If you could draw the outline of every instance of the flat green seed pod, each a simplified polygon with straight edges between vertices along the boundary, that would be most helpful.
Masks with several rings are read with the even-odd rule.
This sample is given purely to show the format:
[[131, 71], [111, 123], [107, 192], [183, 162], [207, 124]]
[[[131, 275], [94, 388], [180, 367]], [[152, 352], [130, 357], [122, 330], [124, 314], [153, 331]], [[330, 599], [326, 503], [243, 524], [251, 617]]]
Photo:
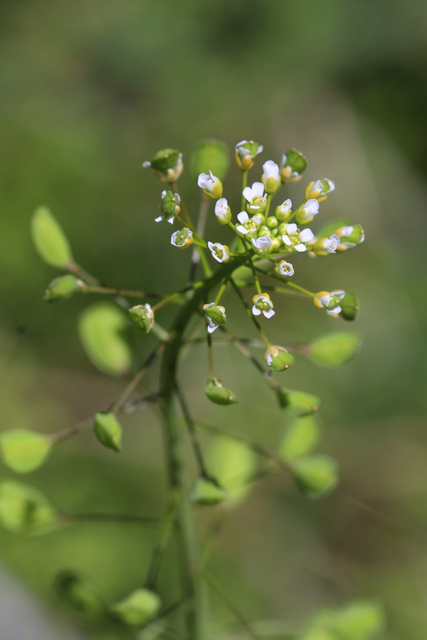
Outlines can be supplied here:
[[42, 259], [48, 264], [55, 267], [66, 269], [69, 264], [73, 262], [73, 259], [70, 246], [66, 237], [62, 229], [50, 211], [47, 207], [39, 207], [33, 215], [31, 224], [32, 238], [37, 251]]

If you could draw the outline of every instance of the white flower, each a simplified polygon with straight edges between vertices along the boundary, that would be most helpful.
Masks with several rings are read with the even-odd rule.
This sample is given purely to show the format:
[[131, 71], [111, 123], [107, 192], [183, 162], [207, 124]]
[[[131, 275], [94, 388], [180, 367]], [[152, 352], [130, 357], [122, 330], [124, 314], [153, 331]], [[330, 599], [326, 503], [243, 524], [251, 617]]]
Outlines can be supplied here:
[[340, 243], [340, 239], [336, 234], [332, 234], [331, 236], [323, 241], [324, 249], [326, 252], [331, 253], [335, 253]]
[[220, 198], [222, 194], [222, 184], [220, 180], [209, 171], [209, 175], [204, 173], [201, 173], [198, 178], [198, 186], [203, 189], [203, 192], [208, 196], [212, 198]]
[[251, 239], [255, 252], [260, 255], [264, 255], [270, 251], [272, 242], [271, 238], [268, 236], [262, 236], [255, 239], [252, 237]]
[[193, 240], [193, 233], [189, 228], [184, 228], [177, 231], [172, 234], [171, 239], [171, 244], [181, 249], [186, 248], [192, 244]]
[[264, 183], [266, 192], [269, 193], [273, 193], [277, 190], [281, 183], [280, 173], [279, 166], [273, 161], [269, 160], [263, 164], [263, 169], [262, 182]]
[[324, 291], [318, 292], [315, 296], [313, 300], [314, 303], [318, 308], [325, 309], [329, 315], [334, 316], [338, 316], [341, 311], [341, 307], [338, 302], [345, 296], [345, 291], [341, 290], [336, 290], [331, 292]]
[[299, 209], [296, 215], [296, 219], [299, 224], [306, 224], [310, 223], [313, 219], [319, 212], [319, 203], [317, 199], [311, 198], [306, 201], [303, 207]]
[[287, 225], [286, 233], [282, 237], [283, 243], [287, 246], [288, 250], [292, 251], [303, 252], [307, 250], [306, 243], [310, 242], [314, 237], [313, 232], [309, 229], [304, 229], [301, 233], [298, 229], [296, 224], [292, 223]]
[[293, 275], [294, 275], [294, 268], [292, 264], [284, 260], [282, 260], [275, 266], [275, 270], [279, 275], [289, 277]]
[[282, 203], [282, 204], [277, 207], [276, 206], [275, 214], [278, 220], [282, 222], [286, 221], [291, 216], [292, 210], [292, 202], [289, 198]]
[[266, 209], [267, 194], [264, 194], [264, 185], [259, 182], [254, 182], [251, 189], [251, 187], [246, 187], [243, 191], [243, 197], [248, 201], [247, 210], [251, 213], [261, 213]]
[[255, 295], [253, 298], [253, 304], [252, 311], [253, 315], [258, 316], [262, 314], [267, 318], [271, 318], [276, 313], [273, 309], [273, 304], [268, 293], [262, 293], [264, 294]]
[[244, 235], [250, 234], [247, 236], [249, 237], [253, 236], [256, 232], [261, 223], [261, 219], [257, 216], [249, 217], [247, 212], [241, 212], [236, 216], [240, 224], [236, 225], [236, 231]]
[[342, 227], [336, 231], [337, 236], [341, 239], [341, 243], [339, 249], [341, 251], [353, 248], [364, 241], [365, 237], [364, 231], [361, 225], [357, 224], [352, 226], [346, 226]]
[[318, 199], [320, 203], [325, 200], [330, 193], [335, 190], [335, 186], [334, 182], [328, 179], [321, 179], [309, 183], [305, 191], [305, 199], [313, 198]]
[[236, 160], [238, 165], [243, 171], [247, 171], [249, 169], [254, 165], [257, 155], [263, 151], [263, 146], [253, 141], [244, 140], [235, 145], [235, 152]]
[[229, 260], [230, 254], [228, 246], [217, 243], [208, 242], [208, 247], [212, 254], [212, 257], [220, 263], [226, 262]]
[[231, 219], [231, 213], [230, 208], [226, 199], [221, 197], [215, 204], [215, 214], [221, 224], [228, 224]]
[[166, 220], [171, 224], [173, 224], [175, 216], [180, 212], [180, 204], [181, 200], [179, 194], [173, 192], [169, 190], [164, 190], [161, 195], [162, 201], [160, 208], [163, 212], [163, 216], [160, 216], [154, 219], [156, 222], [160, 222]]
[[[203, 305], [203, 309], [206, 313], [205, 314], [205, 319], [208, 325], [206, 330], [210, 333], [212, 333], [217, 329], [220, 324], [224, 324], [226, 321], [226, 317], [225, 308], [220, 305], [216, 305], [215, 302], [211, 302], [211, 303]], [[209, 311], [207, 310], [212, 309]]]

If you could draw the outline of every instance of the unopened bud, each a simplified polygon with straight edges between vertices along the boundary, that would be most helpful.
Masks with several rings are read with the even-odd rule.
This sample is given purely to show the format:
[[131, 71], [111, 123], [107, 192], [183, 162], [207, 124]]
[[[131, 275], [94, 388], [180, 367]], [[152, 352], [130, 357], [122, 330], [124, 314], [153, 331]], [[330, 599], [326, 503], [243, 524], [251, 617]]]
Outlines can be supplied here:
[[143, 331], [147, 333], [151, 330], [154, 324], [154, 313], [152, 309], [150, 304], [147, 303], [143, 305], [137, 305], [129, 309], [129, 315], [132, 322], [134, 324]]
[[305, 200], [313, 199], [317, 199], [319, 203], [325, 201], [330, 193], [335, 190], [335, 184], [331, 180], [327, 179], [322, 179], [310, 182], [306, 188], [305, 193]]
[[263, 168], [262, 181], [264, 185], [267, 194], [272, 194], [276, 192], [279, 187], [281, 183], [280, 177], [279, 166], [273, 161], [270, 160], [264, 163]]
[[235, 157], [237, 164], [242, 171], [246, 171], [253, 167], [255, 163], [257, 155], [263, 151], [263, 146], [253, 141], [247, 141], [245, 140], [238, 143], [235, 147]]
[[276, 208], [275, 213], [276, 218], [281, 222], [285, 222], [291, 218], [292, 214], [292, 202], [289, 198]]
[[217, 218], [219, 223], [223, 225], [228, 224], [231, 220], [232, 216], [230, 208], [226, 199], [221, 197], [215, 204], [215, 214]]
[[341, 240], [340, 244], [338, 248], [339, 251], [344, 251], [350, 248], [353, 248], [364, 241], [365, 237], [364, 231], [361, 225], [357, 224], [352, 226], [344, 226], [336, 230], [336, 234]]
[[333, 234], [328, 238], [321, 238], [315, 242], [311, 249], [317, 256], [321, 256], [323, 257], [336, 252], [340, 245], [340, 239], [337, 234]]
[[209, 175], [205, 173], [201, 173], [198, 178], [198, 186], [203, 189], [203, 192], [209, 197], [214, 199], [221, 198], [223, 190], [222, 183], [219, 178], [214, 175], [210, 170]]
[[301, 207], [299, 207], [296, 213], [296, 220], [298, 224], [309, 224], [313, 219], [319, 212], [319, 204], [318, 200], [311, 198], [304, 203]]

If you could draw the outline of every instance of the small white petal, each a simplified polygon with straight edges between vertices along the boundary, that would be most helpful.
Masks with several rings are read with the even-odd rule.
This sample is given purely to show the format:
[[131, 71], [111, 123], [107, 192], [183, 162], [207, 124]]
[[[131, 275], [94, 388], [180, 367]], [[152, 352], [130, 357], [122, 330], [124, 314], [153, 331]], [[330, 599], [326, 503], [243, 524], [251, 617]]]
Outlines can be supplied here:
[[270, 311], [263, 311], [263, 315], [268, 319], [275, 315], [275, 311], [272, 309], [268, 310]]
[[218, 327], [220, 325], [211, 324], [213, 325], [208, 325], [207, 330], [209, 333], [213, 333]]
[[297, 231], [297, 226], [295, 223], [291, 223], [290, 225], [289, 223], [286, 229], [288, 235], [291, 234], [296, 233]]
[[264, 187], [263, 183], [259, 182], [255, 182], [252, 186], [252, 190], [255, 195], [255, 196], [262, 197], [264, 193]]
[[254, 197], [253, 190], [249, 187], [245, 187], [245, 188], [242, 193], [245, 198], [248, 202], [250, 202], [252, 201]]
[[246, 234], [250, 231], [241, 225], [236, 225], [236, 231], [242, 234], [246, 235]]
[[163, 216], [158, 216], [160, 217], [155, 218], [155, 222], [161, 222], [163, 220]]
[[313, 232], [309, 229], [304, 229], [304, 230], [300, 232], [300, 238], [302, 242], [308, 242], [314, 238], [314, 236]]
[[299, 244], [295, 246], [294, 245], [294, 249], [298, 252], [304, 252], [308, 249], [307, 248], [304, 244]]
[[247, 212], [243, 212], [243, 211], [238, 214], [237, 213], [237, 218], [241, 224], [243, 224], [249, 220], [249, 216]]
[[261, 219], [257, 216], [255, 216], [257, 215], [253, 216], [252, 220], [258, 227], [261, 223]]
[[261, 313], [261, 311], [254, 305], [253, 304], [252, 310], [252, 314], [256, 316], [259, 316]]
[[292, 245], [292, 243], [290, 239], [287, 235], [283, 235], [282, 237], [282, 241], [283, 241], [285, 245], [290, 246]]
[[146, 161], [142, 163], [142, 167], [145, 168], [151, 167], [151, 163], [150, 161]]

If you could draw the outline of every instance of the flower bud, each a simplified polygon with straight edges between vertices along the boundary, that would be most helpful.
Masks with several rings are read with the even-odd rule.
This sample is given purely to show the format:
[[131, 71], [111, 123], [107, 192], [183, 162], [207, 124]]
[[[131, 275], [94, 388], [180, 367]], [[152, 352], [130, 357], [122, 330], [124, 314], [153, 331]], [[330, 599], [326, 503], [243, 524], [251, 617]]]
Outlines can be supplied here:
[[263, 146], [253, 141], [248, 141], [244, 140], [235, 145], [235, 157], [237, 164], [242, 171], [246, 171], [253, 167], [255, 163], [257, 155], [263, 151]]
[[359, 309], [359, 300], [355, 293], [349, 292], [345, 292], [344, 296], [340, 300], [340, 305], [341, 309], [339, 315], [344, 319], [350, 321], [354, 320]]
[[50, 453], [52, 446], [47, 436], [25, 429], [13, 429], [4, 431], [0, 435], [0, 446], [1, 456], [5, 464], [14, 471], [20, 473], [26, 473], [34, 470], [40, 467], [45, 461]]
[[207, 506], [213, 506], [222, 502], [226, 499], [228, 494], [215, 478], [209, 477], [199, 476], [193, 486], [190, 497], [191, 501], [197, 504]]
[[282, 260], [278, 263], [277, 263], [274, 269], [276, 273], [282, 276], [287, 277], [294, 275], [294, 268], [292, 264], [284, 260]]
[[100, 443], [107, 448], [111, 449], [117, 453], [121, 452], [122, 427], [114, 413], [106, 412], [98, 412], [95, 417], [94, 428], [95, 435]]
[[357, 224], [352, 226], [344, 226], [336, 230], [336, 234], [341, 240], [340, 244], [338, 248], [339, 251], [344, 251], [350, 248], [353, 248], [364, 241], [365, 237], [364, 231], [361, 225]]
[[132, 322], [134, 324], [139, 328], [146, 333], [150, 332], [154, 324], [154, 313], [152, 309], [150, 304], [147, 303], [143, 305], [137, 305], [129, 309], [129, 315]]
[[91, 583], [72, 572], [67, 571], [63, 571], [55, 578], [55, 590], [59, 598], [60, 598], [77, 611], [90, 615], [94, 615], [102, 614], [104, 609], [104, 604]]
[[161, 607], [161, 601], [159, 596], [151, 590], [145, 589], [137, 589], [123, 600], [110, 606], [110, 610], [116, 618], [129, 625], [136, 626], [145, 625], [156, 617]]
[[177, 181], [183, 170], [182, 155], [179, 151], [172, 149], [164, 149], [157, 152], [153, 158], [149, 161], [144, 162], [142, 166], [145, 168], [151, 167], [153, 170], [157, 178], [162, 181], [172, 183]]
[[278, 220], [276, 216], [269, 216], [266, 221], [266, 224], [268, 228], [273, 229], [277, 227], [278, 225]]
[[230, 208], [226, 199], [221, 197], [215, 204], [215, 214], [217, 218], [219, 223], [223, 225], [228, 224], [231, 220], [232, 216]]
[[265, 187], [266, 194], [272, 194], [276, 192], [279, 187], [281, 183], [279, 168], [279, 166], [274, 162], [270, 160], [264, 163], [263, 168], [262, 181]]
[[340, 240], [337, 234], [333, 234], [328, 238], [321, 238], [315, 242], [311, 249], [317, 256], [321, 256], [323, 257], [336, 252], [340, 245]]
[[205, 311], [205, 318], [208, 325], [207, 329], [209, 333], [213, 333], [218, 327], [218, 326], [226, 323], [226, 316], [225, 309], [222, 305], [217, 305], [213, 302], [203, 306], [203, 310]]
[[76, 292], [83, 289], [84, 285], [84, 282], [73, 275], [66, 275], [54, 279], [49, 285], [44, 296], [44, 301], [51, 302], [69, 298]]
[[234, 393], [230, 390], [224, 387], [221, 381], [217, 378], [213, 378], [208, 381], [208, 384], [205, 389], [205, 393], [209, 400], [210, 400], [216, 404], [223, 405], [227, 405], [234, 404], [238, 402], [236, 397]]
[[317, 199], [319, 203], [325, 201], [330, 193], [335, 190], [335, 184], [331, 180], [327, 179], [322, 179], [310, 182], [306, 188], [305, 193], [305, 200], [313, 199]]
[[180, 249], [185, 249], [189, 247], [193, 242], [193, 232], [189, 229], [184, 227], [184, 228], [173, 233], [171, 237], [171, 244], [176, 247]]
[[289, 353], [286, 349], [280, 346], [270, 346], [266, 351], [264, 357], [268, 367], [273, 371], [279, 372], [288, 369], [296, 361], [293, 355]]
[[331, 457], [320, 455], [314, 455], [299, 458], [292, 463], [291, 472], [300, 490], [309, 497], [313, 499], [324, 497], [330, 493], [338, 484], [338, 470], [337, 463]]
[[226, 177], [229, 165], [229, 151], [227, 145], [223, 142], [213, 139], [199, 141], [195, 147], [190, 158], [190, 167], [192, 176], [195, 178], [203, 172], [211, 171], [222, 180]]
[[156, 222], [159, 222], [165, 219], [171, 224], [173, 223], [175, 217], [180, 211], [180, 202], [181, 200], [179, 194], [174, 193], [170, 190], [164, 190], [161, 195], [162, 200], [162, 204], [160, 205], [160, 209], [164, 215], [155, 219]]
[[201, 173], [198, 178], [198, 186], [203, 189], [203, 192], [209, 197], [214, 199], [221, 198], [223, 190], [222, 182], [219, 179], [219, 178], [213, 175], [212, 171], [209, 171], [209, 175], [205, 173]]
[[280, 176], [283, 183], [294, 183], [300, 180], [307, 166], [307, 160], [303, 154], [295, 149], [289, 149], [282, 157], [280, 164]]
[[289, 198], [282, 203], [282, 204], [277, 207], [276, 206], [275, 215], [278, 220], [282, 222], [286, 222], [291, 217], [292, 213], [292, 202]]
[[309, 224], [313, 219], [319, 212], [319, 204], [318, 200], [314, 199], [309, 199], [300, 207], [298, 209], [296, 213], [296, 220], [298, 224]]

